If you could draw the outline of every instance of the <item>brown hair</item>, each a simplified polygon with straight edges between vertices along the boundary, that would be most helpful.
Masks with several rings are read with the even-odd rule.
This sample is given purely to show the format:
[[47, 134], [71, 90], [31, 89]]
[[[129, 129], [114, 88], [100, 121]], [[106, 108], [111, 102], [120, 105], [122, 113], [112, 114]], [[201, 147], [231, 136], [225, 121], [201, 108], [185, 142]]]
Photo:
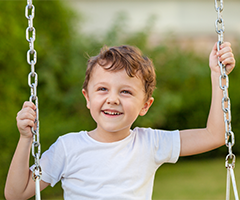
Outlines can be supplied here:
[[[125, 45], [123, 46], [113, 47], [109, 48], [105, 46], [100, 51], [99, 55], [92, 57], [88, 60], [88, 64], [85, 77], [85, 80], [83, 84], [83, 89], [87, 90], [88, 83], [90, 79], [93, 68], [97, 64], [103, 67], [104, 69], [112, 71], [118, 71], [124, 69], [129, 77], [139, 76], [138, 77], [143, 79], [144, 87], [145, 85], [146, 101], [151, 97], [156, 85], [156, 76], [154, 67], [150, 59], [142, 55], [142, 52], [138, 48], [130, 46]], [[109, 66], [109, 62], [111, 65]]]

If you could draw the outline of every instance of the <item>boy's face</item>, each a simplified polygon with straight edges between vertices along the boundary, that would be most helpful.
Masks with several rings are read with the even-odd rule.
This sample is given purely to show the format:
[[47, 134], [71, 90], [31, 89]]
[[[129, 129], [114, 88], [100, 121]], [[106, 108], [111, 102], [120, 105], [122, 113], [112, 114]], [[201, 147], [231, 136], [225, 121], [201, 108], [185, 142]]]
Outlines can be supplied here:
[[136, 77], [129, 77], [124, 70], [114, 72], [103, 69], [101, 66], [97, 65], [92, 72], [91, 77], [89, 81], [87, 91], [83, 89], [83, 93], [85, 97], [87, 102], [87, 106], [90, 110], [91, 115], [97, 124], [97, 132], [102, 134], [107, 133], [124, 133], [128, 133], [131, 126], [138, 116], [138, 114], [142, 116], [146, 114], [153, 101], [153, 98], [151, 98], [147, 101], [145, 101], [145, 95], [143, 82], [140, 78]]

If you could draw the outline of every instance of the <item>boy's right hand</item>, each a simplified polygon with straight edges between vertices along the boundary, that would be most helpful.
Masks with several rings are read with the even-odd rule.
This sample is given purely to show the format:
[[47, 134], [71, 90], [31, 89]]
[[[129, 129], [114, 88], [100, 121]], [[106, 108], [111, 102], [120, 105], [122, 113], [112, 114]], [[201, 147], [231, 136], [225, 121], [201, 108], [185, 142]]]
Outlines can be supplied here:
[[17, 126], [20, 133], [22, 137], [27, 138], [32, 138], [33, 134], [32, 135], [31, 127], [34, 127], [35, 125], [36, 114], [35, 109], [36, 111], [36, 107], [33, 102], [27, 101], [25, 102], [24, 103], [22, 108], [18, 113], [16, 118], [17, 122]]

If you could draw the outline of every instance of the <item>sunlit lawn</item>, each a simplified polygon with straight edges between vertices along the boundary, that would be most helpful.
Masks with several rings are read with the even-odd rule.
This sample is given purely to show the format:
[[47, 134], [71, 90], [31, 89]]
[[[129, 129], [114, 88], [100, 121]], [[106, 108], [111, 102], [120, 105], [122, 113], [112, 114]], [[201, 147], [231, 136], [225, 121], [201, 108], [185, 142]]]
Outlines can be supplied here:
[[[211, 160], [191, 161], [181, 161], [176, 164], [166, 164], [161, 167], [157, 172], [156, 176], [153, 196], [153, 200], [195, 200], [199, 199], [204, 200], [221, 200], [225, 199], [226, 187], [226, 173], [225, 162], [224, 158], [222, 159]], [[236, 182], [240, 184], [240, 164], [236, 163], [235, 172]], [[233, 193], [231, 190], [231, 199], [235, 199]]]
[[[226, 173], [225, 162], [224, 158], [220, 159], [193, 161], [180, 161], [175, 164], [165, 164], [159, 168], [156, 174], [153, 196], [153, 200], [225, 200]], [[50, 187], [43, 191], [42, 194], [43, 199], [62, 199], [61, 195], [60, 184], [58, 184], [55, 189]], [[237, 160], [235, 170], [234, 168], [237, 183], [240, 184], [240, 164]], [[233, 193], [231, 190], [231, 199], [234, 199]]]

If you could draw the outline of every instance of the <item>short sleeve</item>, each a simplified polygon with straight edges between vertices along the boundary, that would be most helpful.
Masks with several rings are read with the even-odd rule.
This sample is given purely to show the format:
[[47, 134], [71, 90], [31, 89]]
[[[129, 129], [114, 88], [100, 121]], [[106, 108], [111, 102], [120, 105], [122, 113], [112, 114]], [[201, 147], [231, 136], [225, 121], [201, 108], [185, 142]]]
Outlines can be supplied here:
[[179, 157], [180, 153], [180, 135], [178, 130], [174, 131], [168, 131], [158, 130], [154, 130], [155, 134], [154, 134], [156, 138], [155, 139], [155, 162], [159, 165], [163, 164], [164, 163], [176, 163]]
[[[51, 145], [49, 149], [43, 153], [41, 158], [40, 160], [40, 164], [42, 171], [42, 180], [48, 183], [53, 187], [57, 182], [61, 180], [61, 179], [64, 175], [65, 166], [66, 162], [66, 156], [64, 146], [61, 140], [61, 136], [55, 143]], [[34, 165], [29, 169], [33, 170]]]

